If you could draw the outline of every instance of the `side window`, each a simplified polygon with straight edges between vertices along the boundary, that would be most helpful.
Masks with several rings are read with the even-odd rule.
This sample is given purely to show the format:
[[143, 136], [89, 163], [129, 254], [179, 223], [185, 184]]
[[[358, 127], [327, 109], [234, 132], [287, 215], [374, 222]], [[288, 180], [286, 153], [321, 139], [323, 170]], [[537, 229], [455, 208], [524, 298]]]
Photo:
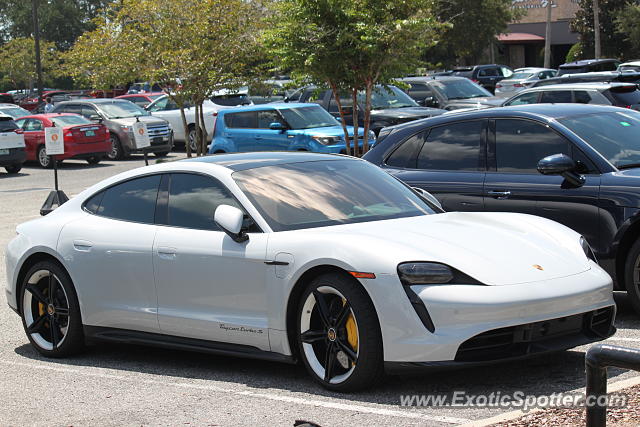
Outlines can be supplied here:
[[42, 131], [43, 129], [43, 125], [41, 121], [36, 119], [28, 119], [26, 123], [25, 124], [24, 131]]
[[82, 106], [78, 104], [67, 104], [62, 107], [62, 111], [65, 112], [70, 113], [81, 114], [82, 110]]
[[541, 98], [540, 103], [572, 103], [572, 96], [571, 91], [565, 90], [559, 90], [555, 91], [547, 91], [543, 92]]
[[436, 127], [431, 130], [418, 156], [417, 163], [417, 169], [464, 171], [475, 171], [479, 170], [480, 148], [484, 121], [469, 121]]
[[508, 106], [516, 105], [520, 105], [533, 104], [538, 102], [539, 92], [529, 92], [531, 93], [526, 93], [518, 96], [513, 99], [504, 104]]
[[88, 119], [94, 116], [98, 115], [97, 110], [93, 107], [84, 105], [82, 106], [81, 115], [82, 115]]
[[276, 110], [265, 110], [263, 111], [258, 111], [258, 123], [257, 127], [260, 129], [269, 129], [270, 124], [275, 122], [282, 123], [279, 115]]
[[527, 120], [507, 119], [496, 120], [495, 130], [496, 136], [496, 163], [498, 172], [527, 173], [537, 174], [537, 163], [543, 158], [550, 155], [561, 153], [569, 155], [569, 142], [545, 125]]
[[105, 191], [103, 191], [93, 196], [85, 202], [84, 209], [94, 214], [97, 214], [101, 204]]
[[249, 111], [247, 112], [243, 112], [227, 114], [224, 115], [225, 125], [229, 128], [257, 128], [257, 111]]
[[[340, 98], [341, 105], [344, 110], [349, 110], [352, 108], [353, 104], [352, 99], [349, 97], [345, 96]], [[329, 103], [329, 107], [328, 111], [331, 113], [339, 113], [337, 102], [336, 103], [335, 97], [331, 96], [330, 102]]]
[[155, 209], [158, 190], [161, 177], [159, 174], [151, 176], [134, 179], [111, 187], [106, 190], [96, 214], [103, 216], [122, 220], [153, 224], [154, 222]]
[[600, 174], [597, 168], [595, 165], [581, 150], [574, 146], [572, 146], [572, 153], [571, 157], [576, 163], [576, 171], [581, 174]]
[[388, 166], [403, 168], [415, 168], [416, 166], [417, 154], [424, 141], [424, 132], [419, 133], [419, 134], [412, 136], [401, 144], [388, 158], [386, 162]]
[[433, 92], [431, 90], [426, 84], [418, 83], [410, 83], [410, 87], [408, 90], [408, 94], [414, 98], [417, 98], [421, 100], [429, 96], [433, 96]]
[[587, 91], [574, 91], [574, 102], [577, 103], [587, 104], [591, 102], [591, 97]]
[[166, 96], [160, 99], [149, 108], [149, 111], [152, 112], [164, 111], [166, 108], [169, 101], [169, 98], [170, 97]]
[[23, 131], [27, 121], [27, 119], [18, 119], [20, 120], [16, 120], [15, 122], [18, 127], [23, 129]]
[[209, 177], [199, 175], [183, 173], [171, 174], [168, 205], [168, 224], [173, 226], [205, 230], [219, 230], [213, 219], [215, 210], [218, 206], [224, 204], [241, 208], [229, 191], [223, 184]]
[[296, 102], [300, 101], [302, 95], [304, 91], [301, 89], [294, 92], [294, 93], [287, 97], [287, 101], [292, 102]]
[[504, 67], [500, 67], [500, 70], [502, 74], [505, 78], [507, 78], [511, 77], [514, 73], [508, 68]]

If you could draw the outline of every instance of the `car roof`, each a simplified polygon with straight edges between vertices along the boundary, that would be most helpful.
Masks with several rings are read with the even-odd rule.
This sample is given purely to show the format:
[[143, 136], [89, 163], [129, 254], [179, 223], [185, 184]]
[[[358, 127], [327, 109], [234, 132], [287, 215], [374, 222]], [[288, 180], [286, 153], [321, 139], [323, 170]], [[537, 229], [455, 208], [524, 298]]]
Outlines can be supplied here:
[[[618, 82], [585, 82], [583, 83], [569, 83], [540, 86], [533, 88], [525, 90], [528, 92], [549, 90], [560, 89], [568, 90], [581, 89], [587, 89], [604, 90], [609, 89], [613, 87], [625, 87], [638, 86], [634, 83]], [[525, 91], [519, 92], [521, 93]]]
[[0, 103], [0, 108], [7, 108], [11, 107], [15, 108], [16, 107], [20, 107], [16, 104], [10, 103]]
[[218, 154], [182, 160], [176, 163], [185, 162], [198, 162], [218, 165], [234, 171], [246, 170], [260, 167], [282, 165], [287, 164], [318, 161], [356, 159], [352, 157], [348, 156], [333, 154], [325, 154], [305, 152], [249, 152], [244, 153]]
[[633, 60], [635, 61], [631, 61], [625, 62], [620, 64], [620, 66], [640, 66], [640, 60]]
[[530, 72], [549, 71], [556, 71], [556, 70], [548, 68], [536, 67], [522, 67], [524, 68], [519, 68], [514, 70], [513, 69], [514, 73], [519, 72]]
[[599, 59], [587, 59], [581, 60], [565, 63], [560, 65], [559, 68], [571, 68], [585, 66], [593, 64], [603, 63], [610, 62], [620, 62], [616, 59], [610, 58], [603, 58]]
[[261, 111], [267, 109], [274, 109], [281, 110], [312, 106], [322, 108], [319, 104], [313, 103], [297, 103], [291, 102], [287, 103], [281, 102], [276, 103], [262, 104], [229, 108], [224, 109], [218, 112], [218, 114], [226, 114], [238, 112], [257, 111]]
[[470, 80], [465, 77], [459, 76], [417, 76], [413, 77], [407, 77], [399, 79], [401, 81], [412, 82], [410, 81], [418, 82], [441, 81], [449, 81]]
[[86, 99], [80, 99], [68, 101], [61, 101], [56, 105], [63, 105], [71, 103], [95, 104], [109, 104], [125, 102], [130, 102], [122, 99], [110, 98], [88, 98]]
[[32, 114], [22, 117], [25, 118], [46, 118], [48, 119], [63, 116], [77, 116], [84, 117], [80, 115], [73, 113], [66, 113], [60, 112], [62, 113], [48, 113]]

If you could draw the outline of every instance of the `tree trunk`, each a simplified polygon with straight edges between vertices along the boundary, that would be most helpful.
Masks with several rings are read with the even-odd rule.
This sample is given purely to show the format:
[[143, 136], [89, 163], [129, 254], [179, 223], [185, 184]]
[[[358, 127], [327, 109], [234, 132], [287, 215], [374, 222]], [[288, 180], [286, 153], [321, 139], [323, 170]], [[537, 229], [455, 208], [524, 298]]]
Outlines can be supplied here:
[[595, 59], [599, 59], [601, 55], [600, 25], [599, 14], [599, 4], [598, 0], [593, 0], [594, 25], [594, 35], [595, 55]]
[[200, 120], [202, 132], [203, 145], [202, 148], [202, 156], [206, 155], [208, 136], [206, 128], [206, 124], [204, 118], [203, 108], [203, 104], [201, 102], [200, 107]]
[[358, 115], [358, 106], [357, 99], [358, 89], [353, 87], [352, 93], [353, 113], [352, 112], [353, 122], [353, 134], [354, 148], [353, 152], [355, 157], [359, 157], [361, 156], [359, 148], [358, 135], [359, 126]]
[[547, 5], [546, 16], [545, 44], [544, 53], [544, 68], [550, 68], [551, 64], [551, 29], [552, 7], [552, 1], [549, 1]]
[[351, 150], [350, 137], [348, 133], [346, 122], [339, 94], [337, 87], [333, 82], [329, 81], [329, 86], [330, 86], [340, 114], [342, 128], [345, 136], [345, 140], [346, 152], [347, 155], [351, 155]]
[[184, 131], [185, 139], [185, 145], [187, 157], [192, 157], [191, 148], [189, 140], [189, 131], [185, 113], [184, 108], [184, 104], [180, 104], [180, 110], [183, 127]]
[[198, 103], [195, 103], [194, 108], [195, 120], [195, 124], [196, 146], [196, 156], [200, 156], [201, 150], [201, 146], [202, 142], [201, 135], [200, 122], [199, 107]]
[[365, 101], [363, 138], [363, 154], [367, 153], [369, 149], [368, 136], [370, 129], [371, 100], [373, 87], [373, 83], [372, 79], [367, 79], [365, 86]]

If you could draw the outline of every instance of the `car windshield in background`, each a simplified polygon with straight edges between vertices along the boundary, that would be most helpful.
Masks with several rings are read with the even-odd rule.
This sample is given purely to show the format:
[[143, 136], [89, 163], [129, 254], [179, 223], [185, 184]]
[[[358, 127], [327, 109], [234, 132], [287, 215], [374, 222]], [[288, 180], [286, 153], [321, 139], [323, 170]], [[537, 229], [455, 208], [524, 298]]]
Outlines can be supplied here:
[[462, 99], [482, 97], [489, 97], [493, 96], [490, 92], [468, 80], [461, 80], [439, 81], [435, 81], [431, 83], [439, 92], [449, 100], [458, 99]]
[[325, 161], [305, 162], [256, 168], [233, 173], [233, 178], [258, 210], [274, 231], [281, 231], [427, 215], [435, 212], [406, 186], [377, 167], [359, 160], [327, 160]]
[[210, 98], [213, 103], [224, 106], [231, 106], [250, 105], [251, 102], [249, 98], [246, 94], [234, 94], [232, 95], [226, 95], [214, 96]]
[[633, 167], [640, 167], [640, 113], [631, 110], [623, 112], [618, 112], [591, 114], [577, 116], [561, 119], [558, 121], [579, 136], [596, 150], [615, 166], [621, 169]]
[[[371, 106], [372, 110], [401, 108], [408, 107], [421, 107], [414, 100], [401, 90], [392, 86], [387, 87], [377, 87], [373, 90], [371, 98]], [[358, 103], [364, 107], [365, 102], [365, 91], [358, 92]]]
[[127, 101], [119, 101], [121, 102], [107, 103], [103, 103], [99, 104], [99, 107], [109, 119], [116, 119], [136, 117], [145, 116], [149, 115], [149, 113], [137, 105], [131, 102]]
[[51, 120], [57, 126], [62, 127], [87, 124], [92, 124], [91, 121], [82, 116], [76, 115], [69, 115], [67, 116], [52, 117]]
[[519, 72], [514, 74], [508, 79], [513, 80], [522, 80], [527, 79], [533, 76], [534, 75], [533, 73], [523, 72]]
[[0, 112], [8, 115], [16, 119], [31, 114], [27, 110], [17, 106], [15, 107], [0, 108]]
[[310, 106], [304, 107], [283, 109], [279, 110], [289, 126], [293, 129], [307, 129], [334, 126], [338, 126], [341, 124], [324, 109], [319, 106]]

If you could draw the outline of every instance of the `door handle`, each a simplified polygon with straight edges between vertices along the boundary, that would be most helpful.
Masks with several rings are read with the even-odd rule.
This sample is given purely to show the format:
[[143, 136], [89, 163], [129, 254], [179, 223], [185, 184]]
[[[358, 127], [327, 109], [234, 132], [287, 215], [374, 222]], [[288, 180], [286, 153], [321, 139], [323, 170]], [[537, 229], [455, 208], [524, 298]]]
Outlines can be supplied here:
[[175, 258], [176, 256], [177, 251], [175, 248], [167, 247], [158, 247], [157, 252], [159, 257], [164, 259], [168, 259], [170, 260]]
[[77, 239], [73, 241], [73, 245], [75, 250], [82, 252], [88, 252], [92, 249], [93, 243], [89, 241]]
[[487, 194], [488, 195], [497, 199], [504, 199], [508, 198], [511, 194], [511, 192], [509, 191], [488, 191]]
[[264, 138], [261, 136], [256, 136], [255, 139], [257, 140], [261, 140]]

